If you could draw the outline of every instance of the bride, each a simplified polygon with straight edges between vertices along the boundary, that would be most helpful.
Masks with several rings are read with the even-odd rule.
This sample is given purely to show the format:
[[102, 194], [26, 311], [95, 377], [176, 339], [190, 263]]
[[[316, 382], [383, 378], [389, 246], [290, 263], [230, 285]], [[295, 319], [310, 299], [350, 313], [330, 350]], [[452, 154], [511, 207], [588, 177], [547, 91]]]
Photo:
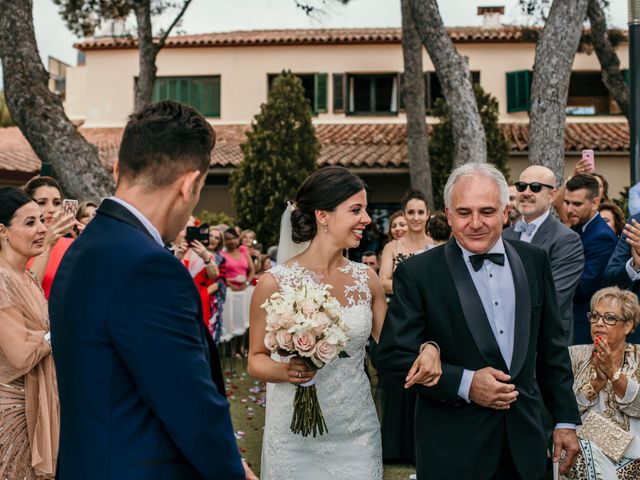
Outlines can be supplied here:
[[[365, 344], [371, 335], [377, 343], [382, 329], [386, 308], [384, 291], [375, 273], [363, 264], [352, 262], [343, 256], [343, 250], [359, 246], [364, 228], [372, 221], [366, 212], [367, 198], [363, 181], [343, 167], [324, 167], [306, 179], [283, 215], [277, 266], [262, 277], [251, 300], [249, 370], [250, 376], [267, 382], [267, 399], [261, 470], [262, 480], [293, 478], [344, 480], [382, 480], [383, 473], [379, 425], [368, 379], [364, 370]], [[350, 340], [346, 347], [349, 357], [335, 360], [316, 372], [298, 358], [283, 358], [271, 353], [264, 345], [265, 329], [265, 312], [261, 305], [284, 285], [297, 286], [307, 282], [316, 282], [331, 285], [333, 294], [342, 306], [342, 317], [350, 329]], [[315, 377], [319, 402], [329, 431], [318, 437], [305, 437], [291, 433], [290, 426], [296, 385], [307, 382]], [[426, 346], [407, 376], [407, 388], [415, 383], [431, 386], [437, 383], [441, 372], [439, 354], [431, 344]]]

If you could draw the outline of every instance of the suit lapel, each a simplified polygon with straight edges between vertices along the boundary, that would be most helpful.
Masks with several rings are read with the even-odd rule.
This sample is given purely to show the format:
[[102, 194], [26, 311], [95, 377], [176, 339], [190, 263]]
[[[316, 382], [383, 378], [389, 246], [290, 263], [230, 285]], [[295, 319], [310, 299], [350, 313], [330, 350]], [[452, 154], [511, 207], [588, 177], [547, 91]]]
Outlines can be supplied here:
[[445, 258], [454, 283], [465, 320], [476, 345], [482, 356], [489, 365], [504, 371], [508, 370], [490, 325], [480, 298], [467, 267], [464, 262], [462, 253], [453, 237], [445, 246]]
[[553, 218], [550, 212], [549, 215], [545, 220], [536, 230], [532, 239], [530, 243], [535, 246], [540, 246], [544, 244], [546, 240], [549, 240], [547, 235], [552, 225]]
[[523, 365], [525, 359], [528, 353], [528, 348], [530, 333], [531, 311], [531, 299], [529, 285], [524, 266], [515, 248], [508, 242], [504, 242], [506, 252], [514, 281], [514, 286], [516, 302], [514, 332], [514, 341], [512, 358], [510, 372], [512, 378], [516, 377]]
[[148, 236], [153, 239], [153, 237], [146, 227], [138, 219], [134, 214], [118, 203], [109, 199], [104, 199], [101, 204], [96, 213], [106, 215], [123, 222], [144, 233]]

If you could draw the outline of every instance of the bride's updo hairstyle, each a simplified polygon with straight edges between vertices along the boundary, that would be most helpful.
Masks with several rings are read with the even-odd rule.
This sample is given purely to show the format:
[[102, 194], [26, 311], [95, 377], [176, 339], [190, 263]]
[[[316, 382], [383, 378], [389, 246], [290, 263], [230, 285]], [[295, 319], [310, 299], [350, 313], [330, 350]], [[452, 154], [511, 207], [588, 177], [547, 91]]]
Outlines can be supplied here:
[[365, 189], [366, 185], [359, 177], [353, 174], [343, 167], [335, 166], [330, 166], [319, 169], [308, 177], [298, 189], [295, 199], [295, 207], [291, 214], [292, 234], [292, 240], [296, 243], [302, 243], [312, 240], [317, 232], [317, 225], [315, 215], [315, 210], [335, 211], [337, 206], [352, 196]]

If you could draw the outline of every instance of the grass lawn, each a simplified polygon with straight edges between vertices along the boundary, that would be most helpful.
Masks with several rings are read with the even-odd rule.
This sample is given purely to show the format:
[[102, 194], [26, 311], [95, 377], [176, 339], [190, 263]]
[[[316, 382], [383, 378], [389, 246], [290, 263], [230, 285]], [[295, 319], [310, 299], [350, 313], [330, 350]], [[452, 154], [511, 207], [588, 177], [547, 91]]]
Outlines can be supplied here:
[[[258, 476], [260, 471], [260, 462], [264, 420], [265, 385], [252, 379], [246, 373], [245, 366], [241, 360], [236, 358], [232, 364], [226, 359], [222, 362], [225, 370], [227, 393], [231, 409], [232, 418], [238, 444], [244, 456]], [[410, 474], [416, 470], [409, 466], [395, 466], [385, 466], [384, 480], [407, 480]]]

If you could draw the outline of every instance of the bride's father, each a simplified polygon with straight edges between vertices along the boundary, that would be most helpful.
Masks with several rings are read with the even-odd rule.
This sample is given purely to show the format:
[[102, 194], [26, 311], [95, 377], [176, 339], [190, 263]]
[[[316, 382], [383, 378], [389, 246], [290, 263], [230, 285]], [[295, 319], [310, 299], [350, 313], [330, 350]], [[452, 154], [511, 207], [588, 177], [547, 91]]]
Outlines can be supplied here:
[[488, 164], [467, 164], [451, 173], [445, 188], [446, 210], [453, 237], [447, 244], [414, 257], [398, 266], [394, 279], [394, 294], [383, 329], [377, 364], [386, 374], [405, 375], [412, 365], [423, 342], [434, 341], [441, 347], [442, 375], [436, 387], [416, 386], [419, 395], [416, 408], [416, 443], [419, 480], [452, 478], [467, 479], [541, 479], [545, 472], [547, 438], [542, 412], [546, 405], [555, 423], [553, 457], [557, 462], [565, 451], [560, 468], [564, 473], [573, 462], [579, 448], [574, 426], [581, 421], [572, 389], [573, 377], [548, 259], [544, 251], [523, 242], [501, 239], [502, 227], [507, 218], [508, 185], [500, 172]]
[[116, 195], [103, 201], [94, 219], [64, 257], [53, 284], [50, 305], [53, 349], [56, 363], [61, 407], [61, 433], [57, 480], [188, 479], [245, 479], [243, 468], [234, 436], [220, 366], [201, 320], [201, 302], [189, 273], [164, 246], [182, 230], [199, 198], [209, 166], [215, 135], [207, 121], [192, 107], [167, 101], [153, 104], [132, 115], [124, 131], [115, 172], [117, 180]]

